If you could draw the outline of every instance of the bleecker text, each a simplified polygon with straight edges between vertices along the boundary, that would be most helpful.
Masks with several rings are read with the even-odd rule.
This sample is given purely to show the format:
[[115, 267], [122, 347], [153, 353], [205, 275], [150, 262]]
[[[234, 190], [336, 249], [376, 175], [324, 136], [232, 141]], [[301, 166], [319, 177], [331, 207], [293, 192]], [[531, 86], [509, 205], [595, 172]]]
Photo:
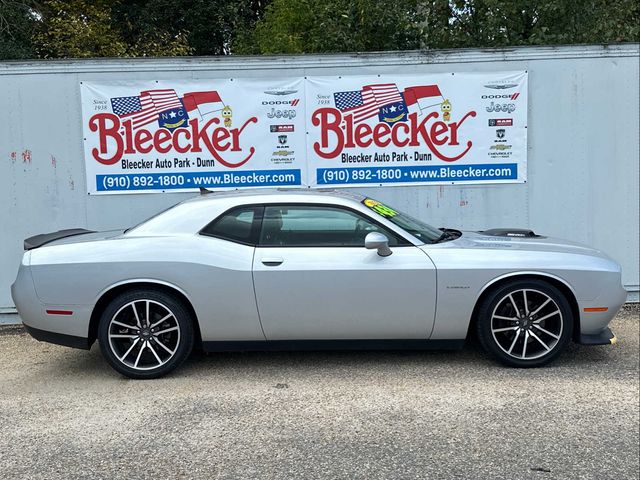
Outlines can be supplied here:
[[420, 120], [417, 113], [412, 113], [408, 116], [409, 122], [399, 122], [391, 126], [386, 123], [379, 123], [373, 126], [364, 123], [354, 124], [352, 115], [343, 116], [341, 112], [334, 108], [319, 108], [312, 115], [311, 119], [314, 126], [320, 127], [320, 140], [313, 144], [314, 152], [322, 158], [329, 159], [334, 158], [341, 154], [344, 149], [359, 148], [365, 148], [374, 145], [379, 148], [394, 147], [415, 147], [426, 146], [435, 156], [444, 161], [453, 162], [463, 157], [471, 149], [472, 141], [466, 141], [466, 148], [460, 153], [451, 157], [444, 154], [439, 148], [445, 145], [450, 146], [456, 146], [460, 144], [458, 136], [460, 128], [467, 118], [476, 116], [476, 111], [471, 111], [465, 114], [459, 121], [446, 123], [438, 120], [439, 112], [431, 112]]
[[113, 165], [122, 159], [123, 155], [146, 154], [152, 151], [163, 154], [172, 150], [179, 153], [200, 153], [205, 149], [221, 164], [230, 168], [237, 168], [246, 163], [255, 153], [255, 147], [251, 146], [242, 160], [235, 162], [223, 157], [221, 152], [244, 152], [240, 140], [243, 131], [248, 124], [258, 122], [256, 117], [249, 118], [241, 127], [229, 129], [215, 126], [220, 123], [220, 118], [213, 118], [200, 126], [198, 119], [190, 119], [188, 128], [177, 128], [172, 131], [162, 128], [152, 132], [143, 128], [134, 130], [130, 120], [121, 121], [118, 116], [110, 113], [100, 113], [91, 117], [89, 121], [90, 131], [98, 133], [99, 146], [92, 149], [92, 155], [95, 160], [106, 165]]

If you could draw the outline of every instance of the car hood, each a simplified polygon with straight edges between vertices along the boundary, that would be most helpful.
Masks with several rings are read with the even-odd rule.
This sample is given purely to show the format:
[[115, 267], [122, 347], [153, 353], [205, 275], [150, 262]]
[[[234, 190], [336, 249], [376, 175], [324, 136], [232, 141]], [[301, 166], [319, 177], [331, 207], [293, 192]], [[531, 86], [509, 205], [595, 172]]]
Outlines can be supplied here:
[[611, 260], [611, 258], [601, 251], [577, 242], [550, 237], [541, 236], [531, 237], [518, 237], [485, 235], [480, 232], [464, 231], [461, 237], [457, 239], [439, 244], [444, 247], [472, 249], [488, 249], [511, 250], [552, 252], [595, 256]]

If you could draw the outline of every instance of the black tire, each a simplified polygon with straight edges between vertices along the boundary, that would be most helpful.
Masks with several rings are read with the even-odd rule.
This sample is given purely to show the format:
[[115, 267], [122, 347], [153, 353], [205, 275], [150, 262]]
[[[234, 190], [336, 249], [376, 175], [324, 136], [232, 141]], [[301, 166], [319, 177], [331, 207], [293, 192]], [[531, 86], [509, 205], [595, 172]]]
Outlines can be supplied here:
[[[180, 300], [171, 294], [151, 289], [135, 289], [119, 295], [110, 302], [101, 315], [98, 332], [98, 340], [102, 354], [109, 364], [121, 374], [134, 379], [150, 379], [164, 376], [182, 364], [192, 351], [194, 342], [193, 316]], [[144, 320], [149, 311], [150, 323]]]
[[[574, 319], [570, 305], [563, 293], [554, 286], [544, 281], [532, 279], [533, 280], [515, 280], [496, 288], [487, 295], [479, 306], [476, 324], [476, 331], [479, 342], [488, 353], [502, 363], [509, 366], [523, 368], [543, 366], [554, 360], [565, 348], [572, 336]], [[524, 310], [525, 298], [527, 302], [527, 311]]]

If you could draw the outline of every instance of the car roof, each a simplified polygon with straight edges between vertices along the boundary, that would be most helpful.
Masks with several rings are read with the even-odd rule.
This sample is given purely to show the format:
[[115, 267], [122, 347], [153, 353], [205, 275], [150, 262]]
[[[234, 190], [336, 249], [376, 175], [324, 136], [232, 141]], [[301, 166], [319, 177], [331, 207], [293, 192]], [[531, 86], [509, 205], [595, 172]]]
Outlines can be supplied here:
[[342, 190], [299, 188], [270, 188], [268, 189], [254, 189], [212, 192], [206, 192], [196, 197], [183, 201], [130, 229], [124, 234], [128, 236], [160, 235], [173, 234], [192, 234], [197, 232], [226, 210], [243, 205], [290, 203], [305, 203], [347, 205], [357, 209], [366, 209], [361, 203], [365, 197], [355, 193]]
[[298, 188], [273, 188], [243, 189], [219, 191], [207, 191], [196, 197], [184, 201], [183, 203], [214, 201], [233, 198], [233, 199], [240, 200], [245, 198], [253, 200], [257, 197], [266, 201], [280, 200], [282, 197], [297, 196], [301, 195], [318, 198], [339, 198], [358, 201], [359, 202], [365, 198], [363, 195], [345, 190], [327, 189], [316, 189], [300, 187]]

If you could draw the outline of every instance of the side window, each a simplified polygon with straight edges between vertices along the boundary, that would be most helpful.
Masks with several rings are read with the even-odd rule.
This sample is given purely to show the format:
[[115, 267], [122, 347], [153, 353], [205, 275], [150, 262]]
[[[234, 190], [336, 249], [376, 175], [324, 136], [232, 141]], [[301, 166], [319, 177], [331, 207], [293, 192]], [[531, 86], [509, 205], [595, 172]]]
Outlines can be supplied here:
[[258, 222], [253, 222], [257, 218], [262, 208], [257, 206], [248, 206], [233, 209], [225, 213], [213, 221], [201, 230], [200, 234], [210, 236], [243, 244], [254, 245], [257, 234], [257, 228]]
[[391, 232], [367, 218], [356, 213], [345, 209], [327, 206], [285, 205], [265, 206], [259, 245], [264, 246], [364, 246], [364, 239], [369, 232], [379, 232], [385, 234], [389, 239], [390, 246], [395, 246], [407, 243]]

